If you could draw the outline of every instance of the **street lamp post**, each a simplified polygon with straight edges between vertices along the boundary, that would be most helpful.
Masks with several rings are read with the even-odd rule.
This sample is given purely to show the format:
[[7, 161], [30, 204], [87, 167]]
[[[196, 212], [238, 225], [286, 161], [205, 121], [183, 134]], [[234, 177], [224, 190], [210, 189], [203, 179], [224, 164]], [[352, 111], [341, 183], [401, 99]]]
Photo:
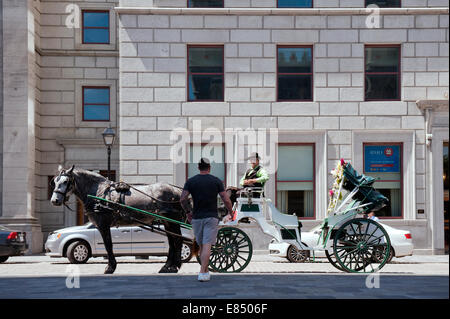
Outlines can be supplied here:
[[111, 180], [110, 157], [111, 159], [111, 148], [114, 142], [115, 138], [115, 131], [110, 127], [108, 128], [107, 128], [103, 131], [102, 135], [105, 146], [107, 146], [108, 162], [108, 179]]

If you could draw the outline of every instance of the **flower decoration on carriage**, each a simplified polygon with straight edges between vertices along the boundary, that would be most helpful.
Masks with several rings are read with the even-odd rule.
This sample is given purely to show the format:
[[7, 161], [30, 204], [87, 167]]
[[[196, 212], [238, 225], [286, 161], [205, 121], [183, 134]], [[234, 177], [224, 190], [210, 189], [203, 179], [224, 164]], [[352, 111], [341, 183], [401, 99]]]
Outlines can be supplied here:
[[331, 175], [332, 175], [334, 179], [334, 184], [333, 182], [332, 188], [329, 192], [330, 200], [327, 211], [327, 215], [334, 211], [339, 201], [342, 200], [342, 194], [340, 191], [340, 186], [342, 181], [344, 177], [344, 170], [345, 162], [342, 158], [338, 163], [335, 169], [331, 171]]

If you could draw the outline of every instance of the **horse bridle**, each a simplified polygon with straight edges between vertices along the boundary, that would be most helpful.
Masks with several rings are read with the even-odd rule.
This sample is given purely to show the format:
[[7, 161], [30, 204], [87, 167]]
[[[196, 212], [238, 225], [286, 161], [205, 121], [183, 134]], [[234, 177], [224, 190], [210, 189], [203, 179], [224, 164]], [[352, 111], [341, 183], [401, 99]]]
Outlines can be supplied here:
[[64, 192], [58, 191], [60, 190], [55, 190], [55, 182], [56, 176], [51, 180], [50, 184], [53, 189], [53, 192], [59, 194], [63, 196], [63, 205], [70, 210], [73, 211], [66, 203], [68, 201], [69, 197], [67, 193], [69, 193], [74, 183], [74, 178], [72, 174], [67, 174], [62, 172], [56, 177], [68, 177], [68, 182], [66, 188]]

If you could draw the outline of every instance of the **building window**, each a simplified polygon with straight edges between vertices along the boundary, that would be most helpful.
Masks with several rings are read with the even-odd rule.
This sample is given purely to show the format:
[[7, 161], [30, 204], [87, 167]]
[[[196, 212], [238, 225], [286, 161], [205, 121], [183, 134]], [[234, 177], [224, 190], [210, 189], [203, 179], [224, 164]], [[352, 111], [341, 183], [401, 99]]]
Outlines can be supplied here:
[[401, 7], [401, 0], [366, 0], [366, 7], [373, 4], [377, 5], [379, 7]]
[[375, 189], [389, 199], [388, 205], [375, 213], [378, 217], [398, 218], [402, 218], [402, 181], [403, 177], [402, 168], [402, 161], [403, 143], [397, 143], [381, 144], [379, 143], [363, 143], [363, 150], [364, 174], [376, 178], [376, 182], [374, 184]]
[[223, 46], [196, 46], [192, 45], [188, 47], [188, 101], [224, 101], [224, 50]]
[[400, 90], [401, 86], [400, 81], [400, 46], [398, 45], [393, 46], [389, 45], [366, 45], [365, 50], [365, 101], [378, 100], [400, 100]]
[[110, 121], [110, 87], [91, 87], [83, 86], [82, 89], [83, 95], [82, 99], [83, 103], [83, 121]]
[[312, 8], [313, 6], [313, 0], [277, 0], [277, 7], [282, 8]]
[[277, 49], [277, 83], [278, 81], [277, 98], [278, 101], [311, 101], [313, 94], [313, 65], [312, 46], [294, 46], [296, 47], [279, 46]]
[[188, 160], [186, 166], [186, 175], [187, 179], [196, 175], [199, 173], [198, 167], [198, 163], [201, 157], [209, 158], [211, 165], [211, 170], [210, 174], [215, 176], [223, 181], [224, 185], [226, 185], [226, 176], [225, 153], [225, 148], [223, 144], [190, 144], [188, 148], [188, 152], [187, 156]]
[[297, 215], [300, 219], [315, 219], [315, 164], [314, 160], [315, 144], [279, 144], [278, 149], [278, 168], [276, 174], [276, 201], [278, 210], [284, 213]]
[[202, 8], [211, 7], [224, 7], [224, 0], [188, 0], [188, 7], [204, 7]]
[[82, 10], [82, 44], [110, 44], [110, 32], [109, 11], [99, 10]]

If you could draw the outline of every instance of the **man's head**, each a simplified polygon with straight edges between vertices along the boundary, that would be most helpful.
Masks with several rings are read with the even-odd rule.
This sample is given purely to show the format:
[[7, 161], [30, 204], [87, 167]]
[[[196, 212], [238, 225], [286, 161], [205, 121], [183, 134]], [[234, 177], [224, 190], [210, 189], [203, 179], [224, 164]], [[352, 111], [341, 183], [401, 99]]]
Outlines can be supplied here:
[[209, 173], [211, 168], [210, 161], [206, 158], [201, 158], [198, 164], [198, 168], [200, 172], [204, 172]]
[[259, 164], [260, 159], [261, 159], [258, 153], [252, 153], [248, 159], [252, 167], [253, 168], [257, 167]]
[[375, 216], [375, 212], [373, 211], [372, 211], [368, 213], [368, 217], [372, 217]]

